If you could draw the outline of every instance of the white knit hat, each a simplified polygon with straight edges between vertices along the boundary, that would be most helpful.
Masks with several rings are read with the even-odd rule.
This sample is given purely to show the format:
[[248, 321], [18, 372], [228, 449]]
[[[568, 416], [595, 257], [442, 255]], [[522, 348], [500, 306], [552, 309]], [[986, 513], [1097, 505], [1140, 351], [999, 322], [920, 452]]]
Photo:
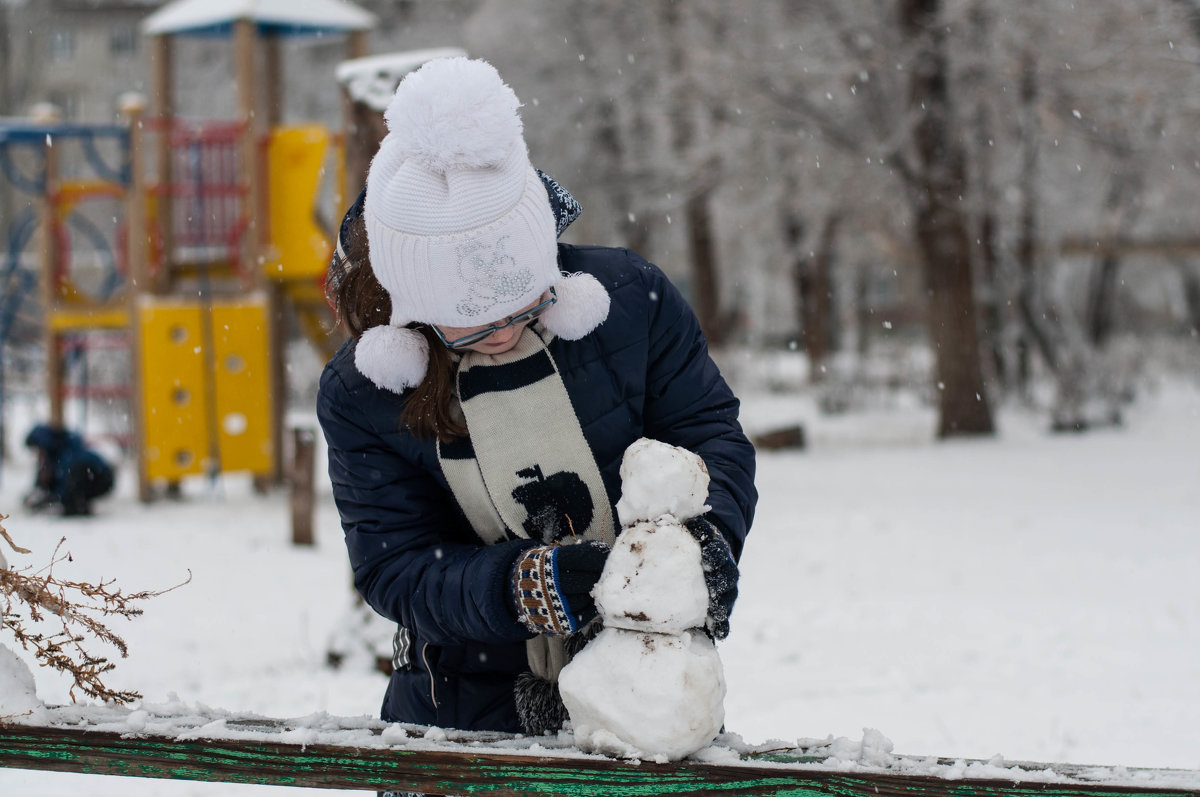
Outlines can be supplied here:
[[591, 274], [563, 275], [558, 269], [556, 225], [545, 185], [530, 164], [522, 132], [518, 98], [489, 63], [463, 58], [444, 58], [429, 62], [402, 80], [385, 114], [389, 130], [369, 168], [364, 213], [371, 267], [392, 301], [390, 324], [365, 330], [357, 345], [356, 366], [378, 386], [398, 393], [421, 382], [429, 365], [426, 337], [404, 325], [414, 322], [459, 327], [481, 326], [503, 320], [532, 304], [554, 285], [558, 301], [540, 319], [546, 330], [571, 341], [590, 333], [607, 317], [610, 296]]

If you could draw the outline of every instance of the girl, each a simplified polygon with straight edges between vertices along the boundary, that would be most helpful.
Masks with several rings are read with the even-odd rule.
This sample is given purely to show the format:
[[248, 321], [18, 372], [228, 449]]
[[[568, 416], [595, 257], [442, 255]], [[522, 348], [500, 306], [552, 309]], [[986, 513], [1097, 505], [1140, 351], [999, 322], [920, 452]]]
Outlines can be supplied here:
[[625, 249], [557, 244], [557, 236], [580, 212], [573, 198], [529, 163], [516, 96], [489, 64], [459, 58], [433, 61], [402, 80], [386, 114], [389, 131], [369, 169], [366, 190], [344, 220], [328, 290], [352, 336], [326, 366], [320, 384], [317, 412], [328, 444], [329, 471], [358, 591], [375, 610], [396, 623], [394, 668], [381, 713], [386, 720], [476, 730], [540, 733], [559, 729], [565, 717], [554, 681], [570, 655], [587, 641], [596, 613], [590, 594], [619, 525], [613, 509], [620, 493], [619, 464], [627, 445], [644, 436], [686, 448], [703, 457], [711, 478], [708, 514], [690, 524], [705, 561], [710, 597], [708, 632], [723, 639], [736, 592], [737, 563], [756, 503], [753, 449], [739, 427], [737, 401], [712, 361], [692, 311], [659, 269]]

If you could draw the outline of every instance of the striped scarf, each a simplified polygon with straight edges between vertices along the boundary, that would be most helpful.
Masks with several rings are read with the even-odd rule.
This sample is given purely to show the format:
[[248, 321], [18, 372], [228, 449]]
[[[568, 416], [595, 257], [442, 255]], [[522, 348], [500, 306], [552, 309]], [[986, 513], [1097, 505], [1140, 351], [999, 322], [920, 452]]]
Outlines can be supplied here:
[[468, 429], [468, 437], [437, 445], [439, 460], [452, 492], [478, 536], [488, 545], [517, 536], [549, 543], [571, 537], [613, 543], [615, 523], [601, 475], [554, 361], [540, 332], [528, 326], [513, 349], [493, 356], [467, 350], [462, 357], [457, 374], [458, 401]]
[[[517, 537], [549, 543], [572, 537], [613, 543], [615, 532], [613, 513], [598, 466], [575, 413], [559, 371], [546, 345], [551, 335], [527, 326], [514, 349], [494, 356], [468, 351], [461, 358], [457, 375], [458, 404], [468, 429], [468, 437], [437, 445], [439, 461], [453, 493], [477, 535], [488, 545]], [[525, 644], [530, 671], [519, 678], [516, 687], [517, 711], [526, 732], [536, 735], [558, 729], [567, 715], [557, 691], [557, 675], [586, 640], [581, 633], [579, 639], [538, 635]]]

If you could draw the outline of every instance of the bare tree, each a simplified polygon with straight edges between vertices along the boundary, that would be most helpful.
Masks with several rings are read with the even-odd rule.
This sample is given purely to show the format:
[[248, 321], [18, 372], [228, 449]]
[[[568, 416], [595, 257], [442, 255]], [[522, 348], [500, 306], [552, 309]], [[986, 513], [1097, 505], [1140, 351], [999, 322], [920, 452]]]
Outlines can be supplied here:
[[[804, 348], [809, 360], [810, 382], [818, 383], [824, 380], [824, 366], [833, 349], [834, 308], [832, 275], [835, 247], [845, 214], [839, 207], [828, 212], [820, 226], [815, 247], [811, 252], [795, 258], [793, 265], [793, 278], [798, 299], [798, 322], [803, 336]], [[788, 220], [793, 226], [788, 230], [795, 246], [799, 246], [803, 231], [798, 225], [798, 219], [793, 217]]]
[[991, 33], [994, 21], [986, 0], [975, 0], [968, 9], [966, 43], [971, 53], [962, 72], [961, 82], [965, 97], [963, 117], [968, 120], [972, 136], [967, 140], [968, 172], [972, 185], [971, 203], [974, 217], [975, 256], [978, 262], [980, 329], [985, 351], [984, 368], [989, 381], [999, 390], [1006, 391], [1012, 384], [1012, 370], [1007, 343], [1011, 336], [1010, 302], [1005, 282], [1008, 270], [1002, 244], [1001, 199], [1000, 183], [996, 175], [995, 141], [997, 137], [994, 106], [987, 101], [986, 88], [990, 81], [989, 71], [995, 47]]
[[915, 53], [911, 70], [910, 104], [917, 117], [913, 140], [916, 164], [908, 186], [915, 217], [915, 237], [923, 256], [931, 307], [930, 332], [936, 355], [940, 403], [939, 436], [993, 433], [994, 427], [983, 381], [972, 271], [969, 222], [961, 202], [969, 194], [961, 131], [955, 129], [956, 117], [950, 85], [945, 28], [940, 23], [941, 0], [897, 0], [900, 27], [913, 46]]
[[1025, 50], [1021, 56], [1018, 121], [1021, 144], [1020, 168], [1017, 184], [1020, 200], [1015, 251], [1015, 257], [1019, 271], [1017, 297], [1017, 309], [1024, 326], [1018, 345], [1018, 381], [1022, 389], [1027, 389], [1031, 378], [1030, 356], [1032, 348], [1036, 348], [1052, 371], [1057, 371], [1060, 363], [1059, 347], [1042, 308], [1038, 262], [1038, 235], [1037, 223], [1039, 215], [1037, 176], [1038, 172], [1039, 136], [1036, 108], [1038, 92], [1036, 62], [1031, 52]]
[[[1188, 316], [1188, 322], [1193, 336], [1200, 335], [1200, 271], [1181, 260], [1175, 264], [1180, 274]], [[1174, 0], [1191, 30], [1194, 41], [1200, 45], [1200, 0]]]
[[[928, 323], [943, 435], [988, 433], [997, 386], [986, 379], [1012, 369], [1029, 383], [1039, 359], [1054, 374], [1087, 354], [1085, 273], [1078, 255], [1063, 256], [1059, 242], [1070, 234], [1097, 234], [1114, 217], [1127, 235], [1188, 226], [1185, 209], [1200, 201], [1195, 170], [1196, 79], [1183, 71], [1192, 54], [1171, 49], [1195, 0], [1101, 0], [1085, 6], [1060, 0], [1014, 10], [999, 0], [818, 0], [807, 3], [636, 2], [613, 0], [580, 6], [510, 1], [483, 3], [490, 11], [471, 52], [495, 60], [523, 97], [531, 147], [569, 187], [578, 186], [588, 210], [575, 233], [630, 243], [680, 277], [715, 341], [749, 296], [751, 329], [802, 330], [815, 370], [836, 342], [815, 333], [847, 308], [825, 303], [831, 294], [854, 298], [854, 274], [895, 275], [897, 285], [923, 284], [906, 298]], [[1108, 269], [1095, 307], [1122, 308], [1135, 300], [1120, 271]], [[1119, 197], [1104, 208], [1114, 173], [1124, 180]], [[837, 260], [861, 265], [854, 273], [830, 265]], [[538, 48], [513, 47], [533, 39]]]
[[[693, 154], [699, 148], [700, 128], [705, 122], [712, 124], [710, 109], [697, 102], [697, 75], [692, 63], [692, 53], [698, 36], [688, 34], [691, 27], [705, 26], [714, 44], [721, 39], [722, 20], [718, 14], [692, 13], [685, 19], [680, 0], [665, 0], [655, 6], [662, 15], [661, 30], [667, 33], [665, 44], [668, 52], [668, 90], [665, 97], [671, 106], [668, 115], [672, 129], [671, 140], [675, 158], [683, 162], [697, 162]], [[716, 235], [711, 207], [712, 193], [717, 183], [718, 160], [712, 157], [706, 167], [699, 169], [684, 182], [683, 216], [686, 227], [689, 263], [692, 279], [692, 303], [705, 336], [713, 346], [724, 344], [728, 328], [722, 313]]]

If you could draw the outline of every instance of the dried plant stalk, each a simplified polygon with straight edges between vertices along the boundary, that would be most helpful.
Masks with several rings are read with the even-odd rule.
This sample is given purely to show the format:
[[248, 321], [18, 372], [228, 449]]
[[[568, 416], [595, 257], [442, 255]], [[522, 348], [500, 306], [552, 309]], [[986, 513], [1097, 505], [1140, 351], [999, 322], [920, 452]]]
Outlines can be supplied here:
[[[96, 642], [113, 647], [124, 659], [128, 653], [126, 643], [100, 619], [114, 616], [131, 619], [143, 613], [138, 603], [165, 593], [191, 581], [190, 570], [187, 580], [170, 589], [124, 594], [112, 579], [95, 584], [61, 579], [54, 575], [55, 564], [72, 560], [71, 554], [62, 552], [64, 538], [59, 541], [48, 565], [35, 572], [30, 568], [19, 570], [6, 566], [0, 555], [0, 626], [11, 634], [24, 650], [32, 654], [41, 666], [48, 666], [71, 676], [74, 682], [69, 691], [72, 701], [76, 700], [76, 688], [92, 698], [124, 704], [142, 697], [135, 691], [110, 689], [103, 682], [102, 677], [116, 666], [105, 656], [92, 652], [91, 645]], [[30, 553], [15, 544], [1, 524], [0, 535], [17, 552]], [[8, 517], [0, 513], [0, 522]]]

